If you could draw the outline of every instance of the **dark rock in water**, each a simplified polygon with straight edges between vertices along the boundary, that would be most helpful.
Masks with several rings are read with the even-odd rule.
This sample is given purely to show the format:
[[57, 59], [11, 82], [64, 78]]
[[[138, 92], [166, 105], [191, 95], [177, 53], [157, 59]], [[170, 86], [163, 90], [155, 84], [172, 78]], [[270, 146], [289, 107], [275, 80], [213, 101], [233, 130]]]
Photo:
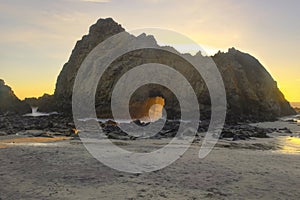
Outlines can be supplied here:
[[104, 132], [109, 133], [114, 132], [115, 133], [122, 134], [123, 132], [118, 126], [114, 125], [113, 125], [108, 124], [104, 126], [103, 129]]
[[232, 130], [228, 129], [224, 129], [221, 134], [221, 137], [219, 138], [232, 138], [236, 135], [235, 134]]
[[5, 83], [4, 81], [0, 79], [0, 114], [3, 114], [16, 113], [22, 114], [26, 113], [31, 112], [31, 110], [30, 106], [26, 103], [23, 102], [17, 98], [13, 91], [9, 86], [5, 85]]
[[[43, 137], [66, 136], [78, 137], [78, 130], [76, 129], [71, 116], [65, 115], [54, 115], [39, 117], [27, 117], [20, 115], [7, 115], [5, 116], [0, 116], [0, 135], [13, 134], [24, 135], [36, 137]], [[244, 140], [252, 137], [267, 138], [269, 133], [276, 131], [285, 132], [290, 132], [290, 130], [286, 128], [280, 129], [281, 130], [260, 128], [246, 124], [240, 124], [236, 125], [225, 125], [219, 138], [233, 138], [233, 140]], [[186, 136], [190, 134], [191, 137], [195, 134], [196, 130], [192, 130], [188, 122], [184, 122], [177, 120], [167, 120], [162, 130], [155, 135], [150, 137], [151, 139], [170, 138], [176, 137], [178, 133], [180, 123], [184, 129], [187, 130], [184, 134]], [[122, 131], [118, 124], [113, 121], [108, 121], [104, 123], [99, 122], [105, 135], [110, 139], [129, 140], [135, 140], [136, 137], [128, 135], [126, 132]], [[208, 129], [209, 122], [201, 121], [200, 124], [201, 129], [206, 130]]]
[[279, 128], [278, 131], [282, 133], [292, 133], [292, 131], [286, 127], [282, 128]]
[[128, 140], [133, 140], [136, 138], [134, 137], [129, 135], [121, 130], [117, 123], [111, 120], [108, 121], [104, 123], [100, 123], [101, 127], [102, 127], [102, 131], [104, 132], [108, 139]]
[[248, 139], [252, 137], [261, 138], [266, 138], [270, 137], [266, 134], [276, 131], [275, 129], [263, 128], [261, 128], [253, 126], [246, 124], [242, 124], [244, 125], [230, 125], [232, 126], [225, 125], [222, 132], [220, 136], [220, 138], [233, 138], [233, 140], [243, 140]]
[[[232, 138], [233, 141], [240, 140], [244, 140], [249, 139], [253, 137], [258, 138], [269, 138], [268, 134], [276, 131], [276, 129], [268, 128], [262, 128], [245, 124], [241, 124], [239, 125], [225, 125], [220, 136], [220, 139], [225, 138]], [[155, 135], [149, 138], [155, 139], [166, 138], [172, 138], [177, 136], [180, 123], [184, 123], [182, 125], [187, 132], [183, 134], [186, 136], [192, 134], [189, 136], [194, 136], [196, 130], [191, 130], [191, 129], [188, 123], [186, 123], [174, 120], [171, 121], [167, 120], [162, 130]], [[134, 139], [134, 137], [131, 138], [117, 126], [111, 125], [103, 125], [103, 130], [109, 138], [114, 139]], [[202, 127], [207, 130], [208, 127]], [[197, 132], [196, 135], [197, 137]]]
[[[220, 71], [223, 78], [227, 94], [228, 110], [227, 123], [230, 124], [241, 121], [246, 122], [251, 122], [273, 120], [281, 116], [295, 114], [295, 112], [290, 106], [278, 88], [276, 83], [271, 76], [259, 62], [258, 60], [248, 54], [239, 51], [232, 48], [226, 53], [219, 53], [212, 57]], [[115, 60], [110, 67], [101, 78], [96, 95], [96, 108], [98, 117], [106, 117], [111, 118], [110, 102], [111, 92], [116, 80], [122, 76], [128, 70], [138, 65], [155, 61], [172, 67], [186, 77], [194, 89], [200, 103], [202, 120], [210, 118], [210, 103], [208, 91], [204, 82], [201, 77], [190, 64], [186, 63], [183, 59], [173, 56], [161, 50], [148, 49], [131, 52]], [[88, 35], [84, 36], [76, 45], [69, 60], [64, 66], [57, 80], [53, 103], [62, 112], [67, 113], [71, 113], [71, 104], [73, 85], [77, 72], [83, 61], [93, 48], [109, 37], [124, 31], [124, 29], [110, 18], [98, 20], [96, 24], [92, 25]], [[166, 104], [164, 106], [168, 114], [168, 119], [178, 118], [180, 115], [180, 109], [178, 101], [172, 92], [167, 89], [160, 86], [150, 84], [137, 91], [131, 102], [131, 107], [136, 110], [139, 104], [148, 98], [157, 96], [164, 97]], [[154, 38], [144, 34], [137, 37], [132, 36], [133, 39], [149, 42], [158, 46]], [[199, 53], [193, 58], [202, 59], [207, 59]], [[201, 127], [201, 131], [206, 130]], [[133, 111], [132, 114], [138, 114]]]
[[247, 138], [249, 138], [244, 135], [234, 135], [232, 141], [245, 140], [246, 140]]

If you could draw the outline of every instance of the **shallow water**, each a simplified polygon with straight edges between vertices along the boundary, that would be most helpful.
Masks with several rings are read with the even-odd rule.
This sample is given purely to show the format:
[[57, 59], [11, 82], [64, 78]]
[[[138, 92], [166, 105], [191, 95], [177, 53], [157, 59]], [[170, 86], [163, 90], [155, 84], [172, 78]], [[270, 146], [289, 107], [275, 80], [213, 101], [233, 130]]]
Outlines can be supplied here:
[[299, 115], [291, 116], [281, 119], [285, 121], [290, 120], [294, 121], [294, 125], [295, 123], [299, 128], [293, 129], [292, 132], [293, 132], [291, 136], [281, 136], [277, 138], [278, 142], [279, 145], [281, 149], [280, 148], [279, 152], [289, 154], [298, 154], [300, 155], [300, 115], [298, 114]]
[[24, 114], [24, 116], [37, 117], [43, 116], [47, 116], [51, 115], [58, 114], [57, 112], [53, 112], [49, 113], [38, 112], [38, 108], [36, 107], [32, 107], [32, 113]]
[[3, 148], [7, 148], [13, 146], [32, 146], [47, 147], [51, 147], [60, 146], [64, 144], [65, 143], [57, 143], [57, 142], [66, 140], [70, 140], [72, 138], [64, 136], [60, 136], [60, 137], [49, 138], [43, 137], [28, 137], [22, 138], [24, 137], [19, 138], [15, 138], [7, 139], [0, 140], [0, 149]]
[[300, 156], [300, 139], [299, 137], [281, 136], [277, 138], [277, 142], [280, 148], [278, 151], [278, 152], [288, 154], [299, 154]]

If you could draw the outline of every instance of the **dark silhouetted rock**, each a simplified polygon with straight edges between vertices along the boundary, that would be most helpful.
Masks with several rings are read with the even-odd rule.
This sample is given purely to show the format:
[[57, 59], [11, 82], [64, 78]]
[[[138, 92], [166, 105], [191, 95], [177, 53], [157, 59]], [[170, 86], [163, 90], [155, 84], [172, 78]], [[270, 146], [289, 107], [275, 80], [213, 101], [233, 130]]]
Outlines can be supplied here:
[[289, 134], [293, 133], [291, 130], [286, 127], [282, 128], [280, 128], [279, 127], [278, 132], [285, 133], [291, 133]]
[[217, 53], [213, 58], [219, 69], [222, 75], [226, 89], [228, 105], [228, 118], [232, 117], [236, 121], [236, 116], [260, 121], [275, 119], [277, 117], [295, 114], [295, 112], [279, 90], [276, 83], [267, 71], [259, 62], [259, 61], [250, 55], [239, 51], [231, 47], [227, 53]]
[[[278, 88], [276, 83], [259, 61], [250, 55], [231, 48], [227, 53], [219, 53], [212, 57], [220, 71], [223, 78], [227, 94], [228, 110], [227, 123], [230, 124], [239, 121], [249, 122], [260, 121], [273, 120], [281, 116], [290, 115], [295, 113]], [[115, 82], [127, 71], [141, 64], [154, 62], [163, 64], [172, 67], [183, 75], [189, 82], [195, 91], [200, 105], [202, 119], [210, 119], [210, 100], [206, 85], [201, 77], [193, 67], [183, 59], [178, 56], [172, 55], [168, 52], [162, 50], [152, 49], [134, 51], [120, 57], [112, 63], [112, 64], [100, 79], [95, 99], [98, 117], [111, 118], [110, 102], [111, 92]], [[88, 35], [83, 36], [82, 40], [77, 42], [68, 62], [64, 66], [57, 80], [54, 98], [55, 106], [61, 111], [65, 113], [70, 113], [72, 108], [71, 104], [74, 81], [78, 70], [86, 57], [94, 47], [109, 37], [124, 31], [124, 29], [110, 18], [98, 20], [96, 24], [92, 25]], [[132, 117], [138, 116], [138, 112], [141, 103], [152, 97], [163, 97], [165, 101], [165, 108], [168, 114], [169, 119], [180, 118], [180, 108], [178, 100], [173, 93], [166, 88], [159, 85], [149, 84], [138, 89], [132, 98], [130, 104]], [[143, 34], [137, 37], [132, 36], [132, 39], [146, 42], [157, 45], [154, 37]], [[193, 59], [204, 60], [208, 58], [199, 53], [190, 57]], [[175, 50], [169, 47], [164, 47], [173, 50]]]
[[31, 108], [30, 107], [27, 103], [23, 102], [17, 98], [13, 91], [9, 86], [5, 85], [5, 83], [4, 81], [0, 79], [0, 114], [6, 114], [11, 113], [22, 114], [26, 113], [31, 112]]

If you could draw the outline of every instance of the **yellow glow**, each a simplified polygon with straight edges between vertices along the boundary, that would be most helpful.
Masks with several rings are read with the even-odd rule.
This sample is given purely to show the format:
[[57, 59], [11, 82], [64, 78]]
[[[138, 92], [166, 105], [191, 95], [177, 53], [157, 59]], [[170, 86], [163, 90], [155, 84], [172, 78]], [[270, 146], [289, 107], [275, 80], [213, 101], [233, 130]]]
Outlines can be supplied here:
[[72, 128], [72, 132], [77, 135], [79, 132], [79, 130], [74, 128]]
[[21, 100], [27, 97], [39, 97], [46, 93], [49, 94], [53, 94], [54, 92], [54, 85], [52, 82], [48, 82], [34, 83], [26, 82], [28, 83], [18, 86], [20, 85], [11, 84], [13, 85], [7, 84], [7, 85], [11, 86], [16, 96]]
[[149, 117], [151, 121], [155, 121], [161, 118], [162, 118], [163, 105], [161, 104], [154, 104], [150, 107], [149, 112]]
[[285, 138], [280, 138], [280, 142], [282, 146], [280, 150], [280, 152], [285, 153], [293, 154], [298, 153], [300, 153], [300, 138], [294, 137], [283, 137]]
[[144, 106], [145, 112], [145, 117], [150, 119], [150, 121], [155, 121], [161, 118], [162, 117], [162, 113], [163, 107], [165, 104], [165, 100], [161, 97], [154, 97], [150, 98], [146, 101]]
[[140, 114], [142, 116], [143, 120], [148, 121], [155, 121], [161, 118], [162, 116], [162, 111], [165, 104], [165, 100], [161, 97], [153, 97], [148, 99], [146, 100], [148, 101], [144, 102], [143, 107]]
[[300, 87], [296, 88], [297, 87], [292, 84], [289, 84], [291, 85], [287, 85], [286, 87], [281, 88], [281, 90], [285, 96], [287, 100], [289, 100], [291, 102], [299, 102], [300, 97], [299, 93], [299, 89], [298, 88]]

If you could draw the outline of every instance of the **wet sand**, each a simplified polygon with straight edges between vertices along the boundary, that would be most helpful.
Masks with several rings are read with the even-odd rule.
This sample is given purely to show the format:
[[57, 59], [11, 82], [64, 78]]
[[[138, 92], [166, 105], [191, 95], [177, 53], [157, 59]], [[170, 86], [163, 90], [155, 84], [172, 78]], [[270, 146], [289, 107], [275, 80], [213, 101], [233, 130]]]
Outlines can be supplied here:
[[[181, 199], [300, 199], [300, 155], [295, 137], [290, 137], [291, 134], [273, 134], [274, 138], [256, 139], [241, 141], [220, 140], [211, 153], [205, 159], [198, 159], [198, 153], [202, 142], [194, 143], [182, 157], [171, 165], [161, 170], [155, 172], [139, 174], [129, 174], [114, 170], [102, 164], [90, 155], [79, 140], [66, 140], [62, 138], [22, 138], [15, 136], [11, 138], [1, 138], [0, 146], [7, 146], [1, 149], [0, 164], [0, 199], [81, 199]], [[139, 150], [143, 148], [157, 148], [167, 143], [169, 140], [160, 140], [122, 141], [113, 141], [121, 147]], [[280, 127], [290, 127], [296, 125], [287, 122], [281, 122]], [[285, 146], [291, 146], [295, 146], [294, 150], [285, 150]], [[263, 126], [268, 126], [264, 123], [256, 125]], [[298, 128], [292, 131], [297, 132]]]

